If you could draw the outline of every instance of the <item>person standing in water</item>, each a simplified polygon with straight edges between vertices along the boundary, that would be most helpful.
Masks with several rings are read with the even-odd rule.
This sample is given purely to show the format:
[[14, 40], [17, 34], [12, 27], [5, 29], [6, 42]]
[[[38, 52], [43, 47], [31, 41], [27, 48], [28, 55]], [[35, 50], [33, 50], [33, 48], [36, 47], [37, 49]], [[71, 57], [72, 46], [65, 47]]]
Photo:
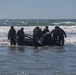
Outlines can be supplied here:
[[59, 44], [63, 46], [64, 44], [64, 37], [68, 37], [67, 36], [65, 32], [62, 28], [58, 27], [58, 32], [59, 40]]
[[36, 27], [33, 31], [33, 36], [34, 46], [38, 46], [38, 41], [42, 36], [42, 30], [38, 27]]
[[64, 37], [67, 37], [65, 31], [61, 28], [59, 26], [55, 26], [55, 30], [54, 28], [51, 32], [51, 35], [54, 40], [55, 44], [64, 45]]
[[24, 41], [25, 37], [24, 28], [20, 28], [22, 29], [18, 30], [16, 37], [17, 37], [17, 42], [19, 46], [24, 46], [25, 44], [25, 39]]
[[8, 33], [8, 38], [10, 41], [11, 46], [12, 45], [16, 45], [16, 29], [15, 31], [14, 26], [11, 26], [11, 27]]
[[45, 26], [45, 27], [42, 33], [43, 37], [42, 35], [43, 45], [50, 45], [51, 43], [51, 37], [50, 32], [48, 26]]
[[51, 36], [54, 41], [54, 44], [56, 44], [58, 40], [58, 28], [60, 27], [56, 26], [54, 27], [56, 28], [51, 31]]
[[49, 30], [48, 26], [45, 26], [44, 30], [42, 31], [43, 35], [48, 32], [49, 32]]

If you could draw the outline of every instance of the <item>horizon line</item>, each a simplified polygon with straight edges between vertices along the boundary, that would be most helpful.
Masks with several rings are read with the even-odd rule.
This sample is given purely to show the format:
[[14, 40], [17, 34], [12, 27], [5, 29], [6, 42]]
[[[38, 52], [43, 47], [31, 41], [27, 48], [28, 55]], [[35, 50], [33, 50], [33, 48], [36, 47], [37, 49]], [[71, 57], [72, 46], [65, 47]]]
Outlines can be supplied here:
[[[57, 19], [76, 19], [76, 18], [56, 18]], [[21, 19], [19, 18], [2, 18], [5, 19]], [[34, 19], [34, 18], [20, 18], [23, 19], [29, 19], [27, 20], [31, 19]], [[37, 19], [36, 17], [35, 20], [36, 19]], [[45, 17], [44, 19], [46, 19]], [[49, 19], [48, 17], [47, 19]], [[1, 18], [0, 17], [0, 19], [1, 19]], [[55, 19], [55, 18], [54, 18], [54, 19]]]

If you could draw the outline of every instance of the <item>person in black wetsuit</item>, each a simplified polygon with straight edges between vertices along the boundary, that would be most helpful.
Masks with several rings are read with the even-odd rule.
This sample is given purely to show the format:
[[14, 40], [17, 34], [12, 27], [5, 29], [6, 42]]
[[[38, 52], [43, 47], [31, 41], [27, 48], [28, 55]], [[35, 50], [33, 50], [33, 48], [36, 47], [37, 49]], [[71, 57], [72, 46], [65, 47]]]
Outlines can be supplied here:
[[16, 29], [15, 31], [14, 26], [11, 26], [11, 27], [8, 33], [8, 38], [10, 41], [11, 46], [12, 45], [16, 45]]
[[64, 44], [64, 37], [68, 37], [67, 36], [65, 32], [62, 28], [58, 27], [58, 32], [59, 40], [59, 44], [63, 46]]
[[51, 43], [51, 37], [50, 32], [48, 26], [45, 26], [44, 31], [43, 29], [42, 36], [43, 34], [41, 41], [42, 39], [42, 44], [45, 45], [50, 45]]
[[33, 36], [34, 46], [38, 46], [38, 41], [42, 36], [42, 30], [38, 27], [36, 27], [33, 31]]
[[49, 32], [48, 26], [45, 26], [45, 27], [42, 33], [43, 33], [43, 35], [48, 32]]
[[54, 42], [55, 44], [64, 45], [64, 37], [67, 37], [65, 31], [58, 26], [56, 26], [54, 30], [51, 31], [51, 35], [54, 40]]
[[16, 37], [17, 37], [17, 42], [19, 46], [21, 46], [25, 45], [25, 39], [24, 41], [25, 37], [24, 28], [20, 28], [22, 29], [18, 30]]
[[51, 31], [51, 36], [54, 41], [54, 44], [58, 43], [58, 28], [60, 27], [56, 26], [54, 27], [56, 28]]

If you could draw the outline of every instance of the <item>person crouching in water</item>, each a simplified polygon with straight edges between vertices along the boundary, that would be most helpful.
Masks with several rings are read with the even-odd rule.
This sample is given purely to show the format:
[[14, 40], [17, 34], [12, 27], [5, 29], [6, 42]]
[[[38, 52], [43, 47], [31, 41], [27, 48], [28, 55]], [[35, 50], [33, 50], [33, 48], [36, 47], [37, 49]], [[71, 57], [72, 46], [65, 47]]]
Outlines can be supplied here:
[[12, 45], [16, 45], [16, 29], [15, 31], [14, 26], [11, 26], [11, 27], [8, 33], [8, 38], [10, 41], [11, 46]]
[[38, 27], [36, 27], [33, 31], [33, 36], [34, 46], [37, 47], [38, 45], [38, 40], [41, 38], [42, 34], [42, 30]]
[[22, 29], [18, 30], [16, 37], [17, 37], [17, 42], [19, 46], [24, 46], [25, 44], [25, 39], [24, 41], [25, 37], [24, 28], [20, 28]]

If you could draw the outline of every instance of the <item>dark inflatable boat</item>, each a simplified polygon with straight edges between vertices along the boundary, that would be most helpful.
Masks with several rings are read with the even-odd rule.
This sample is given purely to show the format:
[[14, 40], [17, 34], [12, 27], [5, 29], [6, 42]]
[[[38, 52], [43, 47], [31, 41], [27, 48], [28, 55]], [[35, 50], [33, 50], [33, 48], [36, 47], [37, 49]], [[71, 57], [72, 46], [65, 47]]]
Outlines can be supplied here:
[[[45, 46], [47, 45], [52, 46], [60, 46], [60, 45], [57, 40], [55, 40], [52, 38], [51, 37], [50, 33], [46, 33], [44, 36], [37, 41], [37, 45], [36, 46]], [[25, 45], [28, 46], [35, 46], [33, 39], [32, 35], [27, 35], [25, 38]]]

